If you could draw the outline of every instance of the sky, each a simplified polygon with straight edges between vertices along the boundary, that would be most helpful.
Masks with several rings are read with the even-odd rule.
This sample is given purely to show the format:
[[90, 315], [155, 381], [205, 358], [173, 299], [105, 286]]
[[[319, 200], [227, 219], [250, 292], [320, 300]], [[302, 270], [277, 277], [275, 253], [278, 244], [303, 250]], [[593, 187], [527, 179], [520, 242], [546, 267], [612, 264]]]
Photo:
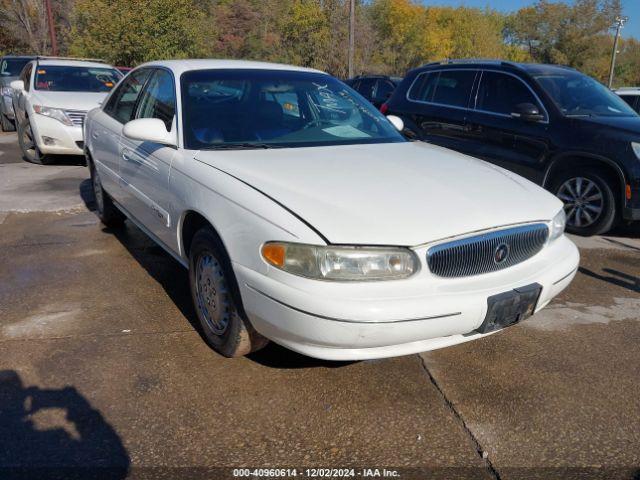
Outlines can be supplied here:
[[[421, 0], [424, 5], [439, 5], [462, 6], [476, 7], [480, 8], [489, 7], [504, 12], [510, 12], [535, 3], [534, 0]], [[640, 39], [640, 0], [622, 0], [624, 15], [628, 16], [629, 20], [625, 25], [622, 31], [622, 37], [634, 37]]]

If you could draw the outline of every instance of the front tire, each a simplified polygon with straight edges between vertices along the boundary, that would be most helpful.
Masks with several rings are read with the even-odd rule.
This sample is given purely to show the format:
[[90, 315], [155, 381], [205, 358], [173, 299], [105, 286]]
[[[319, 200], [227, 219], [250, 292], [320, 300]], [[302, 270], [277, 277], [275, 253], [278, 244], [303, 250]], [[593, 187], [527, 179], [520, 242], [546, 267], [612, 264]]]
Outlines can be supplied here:
[[617, 212], [615, 196], [610, 184], [602, 173], [597, 170], [587, 170], [579, 173], [573, 172], [562, 172], [553, 182], [552, 191], [564, 203], [564, 207], [567, 218], [566, 231], [583, 236], [599, 235], [607, 232], [613, 227], [617, 217]]
[[30, 162], [36, 164], [45, 165], [51, 163], [51, 157], [43, 154], [39, 149], [35, 140], [29, 119], [25, 118], [18, 126], [18, 135], [19, 145], [25, 159]]
[[89, 166], [93, 191], [95, 200], [97, 214], [103, 224], [108, 227], [113, 228], [118, 228], [123, 225], [126, 217], [114, 204], [108, 193], [103, 189], [99, 175], [93, 163], [94, 162], [89, 162]]
[[3, 132], [12, 132], [16, 130], [14, 123], [5, 115], [0, 113], [0, 125], [2, 129]]
[[211, 347], [225, 357], [238, 357], [246, 355], [265, 346], [269, 341], [255, 331], [242, 310], [236, 280], [230, 262], [218, 237], [210, 227], [204, 227], [195, 234], [191, 244], [189, 258], [189, 276], [192, 299], [203, 334]]

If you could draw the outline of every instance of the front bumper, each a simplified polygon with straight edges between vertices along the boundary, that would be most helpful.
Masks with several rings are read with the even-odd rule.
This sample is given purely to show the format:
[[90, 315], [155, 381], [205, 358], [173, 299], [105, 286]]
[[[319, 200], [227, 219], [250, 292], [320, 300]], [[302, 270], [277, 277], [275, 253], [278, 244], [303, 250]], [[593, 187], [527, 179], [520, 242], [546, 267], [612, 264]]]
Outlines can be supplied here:
[[[487, 312], [487, 297], [533, 283], [539, 283], [543, 288], [535, 311], [544, 307], [571, 282], [576, 273], [579, 261], [579, 252], [570, 240], [563, 236], [526, 262], [502, 271], [472, 277], [449, 279], [435, 277], [426, 268], [407, 280], [351, 284], [305, 280], [276, 270], [264, 275], [237, 264], [233, 265], [238, 280], [245, 311], [256, 330], [268, 338], [292, 350], [314, 357], [332, 360], [348, 360], [380, 358], [410, 354], [449, 346], [485, 336], [474, 331], [482, 324]], [[424, 259], [424, 251], [416, 251], [420, 257]]]
[[[31, 124], [36, 140], [38, 147], [43, 154], [83, 155], [83, 134], [82, 127], [78, 126], [67, 126], [57, 120], [42, 115], [34, 114], [30, 116]], [[53, 140], [54, 144], [47, 144], [42, 137], [46, 136]]]

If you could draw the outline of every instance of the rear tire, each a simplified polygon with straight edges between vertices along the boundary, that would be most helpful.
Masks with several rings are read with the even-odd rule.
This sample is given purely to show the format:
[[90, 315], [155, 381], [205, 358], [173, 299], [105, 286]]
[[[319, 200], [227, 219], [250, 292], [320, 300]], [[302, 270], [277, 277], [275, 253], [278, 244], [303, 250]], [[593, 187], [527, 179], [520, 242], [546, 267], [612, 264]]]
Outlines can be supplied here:
[[567, 216], [566, 231], [583, 236], [599, 235], [607, 232], [614, 226], [617, 216], [617, 207], [614, 192], [606, 176], [596, 169], [579, 172], [561, 172], [554, 180], [550, 190], [564, 203]]
[[255, 330], [246, 317], [241, 306], [238, 287], [230, 262], [220, 241], [211, 227], [205, 227], [197, 231], [191, 243], [189, 255], [189, 277], [193, 304], [203, 333], [209, 345], [217, 352], [226, 357], [240, 357], [264, 347], [269, 342]]
[[3, 132], [12, 132], [16, 130], [14, 123], [8, 118], [4, 114], [0, 114], [0, 125], [2, 129]]
[[50, 164], [52, 160], [50, 156], [42, 154], [38, 147], [33, 134], [29, 119], [25, 118], [18, 126], [18, 139], [21, 150], [25, 159], [31, 163], [43, 165]]
[[106, 226], [112, 228], [118, 228], [122, 226], [126, 218], [124, 214], [116, 207], [108, 193], [103, 189], [99, 175], [93, 163], [89, 161], [89, 166], [93, 191], [96, 205], [96, 212], [102, 223]]

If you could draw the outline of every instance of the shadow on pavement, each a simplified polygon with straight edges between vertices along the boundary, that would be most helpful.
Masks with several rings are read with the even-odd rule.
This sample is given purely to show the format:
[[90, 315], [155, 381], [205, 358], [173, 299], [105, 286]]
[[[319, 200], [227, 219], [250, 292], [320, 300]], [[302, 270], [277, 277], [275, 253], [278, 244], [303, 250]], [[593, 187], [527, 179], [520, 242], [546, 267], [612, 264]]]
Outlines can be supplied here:
[[93, 191], [92, 183], [90, 178], [87, 178], [80, 183], [79, 188], [80, 197], [89, 211], [95, 211], [96, 209], [95, 199]]
[[251, 360], [264, 366], [277, 369], [294, 369], [322, 367], [327, 368], [337, 368], [349, 365], [357, 362], [337, 361], [330, 361], [313, 358], [297, 353], [271, 342], [263, 349], [246, 356]]
[[[47, 161], [51, 162], [44, 166], [85, 166], [85, 159], [83, 155], [54, 155]], [[31, 163], [22, 155], [22, 160], [27, 163]]]
[[602, 271], [609, 275], [603, 275], [592, 271], [584, 267], [579, 267], [579, 272], [590, 277], [627, 289], [631, 291], [640, 293], [640, 277], [621, 272], [617, 270], [609, 268], [603, 268]]
[[[33, 386], [25, 387], [18, 373], [12, 370], [0, 370], [0, 478], [21, 479], [74, 479], [89, 478], [103, 480], [124, 479], [129, 471], [130, 458], [118, 434], [75, 388], [68, 386], [61, 389], [43, 389]], [[43, 416], [47, 427], [39, 427], [36, 417]]]
[[640, 222], [635, 222], [628, 224], [623, 224], [616, 227], [611, 231], [606, 234], [606, 236], [613, 236], [631, 238], [640, 238]]

